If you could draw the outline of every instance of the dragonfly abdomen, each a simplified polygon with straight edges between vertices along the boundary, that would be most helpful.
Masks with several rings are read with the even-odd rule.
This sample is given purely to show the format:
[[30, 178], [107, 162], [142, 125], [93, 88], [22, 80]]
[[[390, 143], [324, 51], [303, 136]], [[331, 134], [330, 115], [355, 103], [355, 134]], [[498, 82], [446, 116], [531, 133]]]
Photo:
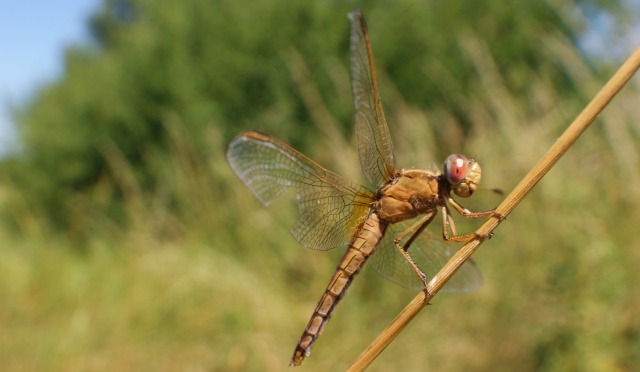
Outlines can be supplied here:
[[309, 356], [313, 345], [324, 329], [337, 305], [346, 293], [356, 275], [374, 251], [382, 237], [386, 228], [386, 223], [382, 222], [376, 213], [371, 213], [367, 218], [352, 240], [331, 279], [295, 349], [291, 362], [294, 365], [300, 365], [306, 356]]

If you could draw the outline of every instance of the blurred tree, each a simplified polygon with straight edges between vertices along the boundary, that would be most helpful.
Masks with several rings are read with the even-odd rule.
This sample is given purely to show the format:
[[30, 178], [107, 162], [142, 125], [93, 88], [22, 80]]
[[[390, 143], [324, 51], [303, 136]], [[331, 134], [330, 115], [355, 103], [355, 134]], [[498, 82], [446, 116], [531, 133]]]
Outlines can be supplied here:
[[[67, 231], [72, 219], [76, 225], [86, 211], [96, 208], [119, 223], [126, 223], [120, 203], [132, 188], [144, 194], [170, 182], [160, 169], [171, 157], [171, 131], [176, 125], [203, 158], [224, 148], [207, 148], [206, 127], [214, 126], [222, 131], [225, 141], [241, 129], [257, 129], [289, 135], [283, 139], [304, 151], [313, 139], [313, 121], [292, 74], [291, 52], [300, 55], [325, 106], [348, 134], [351, 129], [352, 103], [348, 91], [348, 24], [346, 15], [355, 4], [335, 1], [291, 2], [286, 0], [249, 2], [192, 0], [185, 1], [107, 0], [89, 24], [96, 45], [75, 47], [67, 52], [65, 75], [58, 81], [45, 86], [18, 115], [22, 151], [3, 161], [2, 172], [21, 192], [27, 206]], [[380, 0], [361, 5], [370, 25], [375, 58], [384, 83], [391, 80], [405, 101], [416, 105], [448, 108], [468, 127], [472, 124], [458, 98], [481, 88], [472, 62], [460, 44], [468, 34], [484, 41], [511, 90], [526, 97], [529, 87], [527, 76], [545, 73], [556, 77], [558, 91], [573, 94], [567, 72], [539, 47], [541, 35], [559, 35], [575, 43], [581, 31], [581, 22], [572, 11], [575, 1], [511, 3], [497, 0], [481, 0], [470, 3], [405, 0], [390, 2]], [[583, 0], [576, 5], [603, 10], [610, 2]], [[285, 123], [297, 131], [274, 129]]]

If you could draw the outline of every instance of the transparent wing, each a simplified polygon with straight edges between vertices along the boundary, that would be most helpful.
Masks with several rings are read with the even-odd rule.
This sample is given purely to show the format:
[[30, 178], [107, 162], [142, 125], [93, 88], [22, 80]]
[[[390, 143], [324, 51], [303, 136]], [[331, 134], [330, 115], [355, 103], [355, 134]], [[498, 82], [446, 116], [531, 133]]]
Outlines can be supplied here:
[[[389, 226], [384, 237], [370, 261], [368, 265], [383, 276], [409, 289], [422, 290], [424, 286], [405, 258], [396, 248], [393, 241], [405, 228], [409, 227], [410, 223], [400, 223]], [[412, 244], [408, 251], [419, 268], [425, 273], [427, 280], [431, 280], [456, 252], [458, 248], [435, 237], [425, 230]], [[468, 259], [446, 285], [442, 288], [441, 292], [465, 292], [477, 290], [482, 286], [482, 276], [474, 261]]]
[[379, 93], [378, 86], [368, 34], [364, 18], [360, 11], [356, 10], [349, 14], [351, 26], [351, 57], [352, 89], [354, 98], [355, 114], [355, 130], [362, 169], [370, 182], [376, 186], [380, 186], [391, 178], [395, 168], [392, 144]]
[[288, 189], [295, 189], [301, 217], [292, 227], [291, 233], [301, 245], [312, 249], [325, 250], [347, 244], [360, 224], [364, 221], [369, 211], [372, 193], [363, 186], [355, 184], [324, 168], [289, 146], [271, 136], [255, 131], [247, 131], [237, 136], [229, 145], [227, 151], [227, 159], [230, 166], [238, 176], [263, 204], [267, 205]]

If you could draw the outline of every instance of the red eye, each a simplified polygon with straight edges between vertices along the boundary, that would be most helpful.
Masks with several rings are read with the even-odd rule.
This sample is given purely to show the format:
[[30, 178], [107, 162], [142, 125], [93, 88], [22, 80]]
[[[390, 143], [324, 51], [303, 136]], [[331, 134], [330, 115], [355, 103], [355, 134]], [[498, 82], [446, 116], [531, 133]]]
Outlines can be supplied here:
[[454, 185], [458, 184], [465, 178], [468, 168], [469, 163], [468, 159], [464, 156], [459, 154], [453, 154], [447, 157], [445, 162], [444, 167], [445, 174], [449, 182]]

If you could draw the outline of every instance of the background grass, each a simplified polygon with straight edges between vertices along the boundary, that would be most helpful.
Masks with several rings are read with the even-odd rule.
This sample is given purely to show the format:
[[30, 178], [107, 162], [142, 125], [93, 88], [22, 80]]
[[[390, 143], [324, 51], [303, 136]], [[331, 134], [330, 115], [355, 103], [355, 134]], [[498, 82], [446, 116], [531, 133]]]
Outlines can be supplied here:
[[[55, 229], [10, 177], [2, 178], [0, 201], [13, 222], [0, 226], [0, 365], [7, 370], [285, 370], [294, 347], [342, 253], [340, 248], [328, 253], [301, 249], [287, 231], [297, 213], [291, 197], [266, 210], [236, 178], [225, 163], [224, 151], [228, 134], [213, 118], [202, 137], [208, 151], [184, 128], [181, 115], [166, 115], [162, 125], [168, 132], [168, 155], [156, 170], [165, 182], [149, 195], [131, 160], [115, 146], [103, 148], [104, 157], [116, 178], [75, 196], [71, 207], [78, 212], [68, 231]], [[632, 370], [640, 364], [640, 269], [640, 252], [637, 235], [640, 212], [640, 190], [638, 81], [636, 77], [566, 155], [474, 256], [484, 274], [485, 286], [471, 294], [440, 295], [371, 366], [370, 370], [509, 370]], [[408, 102], [393, 81], [382, 73], [381, 86], [399, 167], [439, 165], [446, 154], [457, 152], [477, 157], [483, 166], [482, 185], [510, 190], [553, 142], [606, 80], [593, 74], [571, 44], [550, 36], [540, 42], [572, 75], [577, 95], [559, 94], [552, 74], [538, 73], [531, 75], [529, 95], [517, 95], [483, 42], [469, 33], [460, 35], [460, 48], [477, 75], [477, 87], [454, 99], [465, 108], [474, 126], [468, 129], [455, 112], [442, 107], [429, 108]], [[317, 371], [344, 369], [415, 294], [365, 270], [357, 279], [302, 368]], [[290, 47], [283, 60], [293, 75], [312, 123], [308, 155], [341, 174], [362, 181], [354, 140], [341, 132], [339, 121], [323, 100], [312, 99], [322, 87], [305, 72], [304, 54]], [[112, 203], [112, 188], [120, 190], [123, 203], [119, 213], [128, 221], [124, 227], [107, 212], [93, 206]], [[497, 206], [501, 198], [486, 190], [463, 203], [474, 210]], [[336, 65], [340, 97], [350, 103], [346, 65]], [[297, 123], [288, 122], [269, 133], [278, 137], [295, 136]], [[460, 221], [466, 232], [478, 224]], [[77, 231], [94, 231], [80, 240]], [[264, 121], [273, 121], [274, 111], [267, 112]]]

